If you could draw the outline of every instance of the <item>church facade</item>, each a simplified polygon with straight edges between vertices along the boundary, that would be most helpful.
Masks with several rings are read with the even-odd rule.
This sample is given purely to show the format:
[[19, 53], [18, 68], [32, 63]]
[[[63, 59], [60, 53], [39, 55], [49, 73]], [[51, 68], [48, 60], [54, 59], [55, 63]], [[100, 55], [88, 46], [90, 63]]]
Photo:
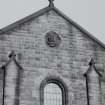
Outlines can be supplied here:
[[0, 72], [0, 105], [105, 105], [105, 75], [104, 71], [105, 65], [105, 45], [84, 29], [72, 20], [66, 16], [59, 10], [54, 6], [53, 0], [49, 0], [49, 6], [39, 11], [0, 30], [0, 67], [1, 65]]

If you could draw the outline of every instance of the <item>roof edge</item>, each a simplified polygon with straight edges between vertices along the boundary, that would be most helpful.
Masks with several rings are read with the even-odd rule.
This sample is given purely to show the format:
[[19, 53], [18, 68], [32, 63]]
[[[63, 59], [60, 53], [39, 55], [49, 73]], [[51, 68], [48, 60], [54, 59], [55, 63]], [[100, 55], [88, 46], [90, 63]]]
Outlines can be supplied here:
[[14, 22], [11, 24], [1, 29], [0, 30], [0, 34], [2, 34], [8, 31], [13, 28], [17, 27], [17, 26], [30, 20], [30, 19], [35, 18], [43, 14], [48, 11], [49, 11], [54, 7], [50, 6], [52, 7], [49, 6], [47, 7], [46, 7], [42, 9], [41, 9], [38, 11], [27, 16], [15, 22]]
[[62, 17], [74, 26], [86, 35], [98, 44], [105, 49], [105, 44], [99, 40], [94, 36], [86, 30], [80, 26], [80, 25], [75, 22], [70, 18], [68, 17], [62, 12], [54, 6], [48, 6], [44, 8], [39, 10], [39, 11], [36, 12], [24, 18], [9, 25], [1, 29], [0, 30], [0, 34], [2, 34], [8, 31], [13, 28], [14, 28], [23, 23], [24, 23], [29, 20], [33, 18], [35, 18], [45, 13], [46, 12], [51, 11], [49, 10], [54, 10], [56, 12]]
[[58, 9], [59, 8], [54, 7], [55, 12], [56, 12], [66, 20], [78, 29], [85, 34], [90, 38], [96, 42], [98, 44], [105, 49], [105, 44], [98, 39], [94, 36], [81, 26], [77, 23], [75, 22], [70, 18], [63, 13], [63, 12]]

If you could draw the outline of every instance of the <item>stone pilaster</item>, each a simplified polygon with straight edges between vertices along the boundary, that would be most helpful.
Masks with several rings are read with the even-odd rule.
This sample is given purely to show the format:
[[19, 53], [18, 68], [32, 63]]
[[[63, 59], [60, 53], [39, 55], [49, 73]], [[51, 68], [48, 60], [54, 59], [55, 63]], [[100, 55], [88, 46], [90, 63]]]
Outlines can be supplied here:
[[88, 105], [101, 105], [101, 93], [100, 78], [101, 74], [98, 72], [95, 66], [95, 63], [93, 59], [92, 58], [89, 64], [89, 68], [87, 72], [85, 74], [86, 79], [87, 93], [87, 97]]
[[9, 60], [6, 65], [3, 66], [4, 72], [4, 82], [3, 86], [4, 84], [3, 89], [3, 105], [17, 105], [19, 104], [18, 100], [19, 101], [18, 97], [19, 99], [19, 94], [17, 94], [17, 90], [20, 90], [16, 88], [20, 86], [16, 86], [20, 84], [16, 84], [20, 82], [18, 80], [19, 74], [19, 69], [20, 69], [19, 65], [18, 65], [16, 60], [15, 57], [16, 56], [14, 52], [12, 51], [10, 55], [9, 56]]

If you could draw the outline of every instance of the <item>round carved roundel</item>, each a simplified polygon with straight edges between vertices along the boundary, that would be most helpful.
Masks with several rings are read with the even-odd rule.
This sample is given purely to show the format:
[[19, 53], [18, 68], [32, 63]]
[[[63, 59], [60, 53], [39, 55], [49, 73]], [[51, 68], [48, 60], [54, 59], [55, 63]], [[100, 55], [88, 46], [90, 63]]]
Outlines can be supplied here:
[[47, 33], [46, 36], [46, 41], [47, 45], [49, 45], [51, 47], [56, 47], [60, 44], [61, 40], [60, 36], [55, 32], [51, 31]]

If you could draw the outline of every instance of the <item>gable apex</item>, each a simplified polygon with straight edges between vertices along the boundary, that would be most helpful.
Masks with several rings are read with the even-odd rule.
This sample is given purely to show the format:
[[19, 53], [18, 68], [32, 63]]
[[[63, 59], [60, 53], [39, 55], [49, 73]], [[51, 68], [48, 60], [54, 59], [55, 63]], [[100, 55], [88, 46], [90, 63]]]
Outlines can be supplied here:
[[42, 9], [24, 18], [18, 21], [16, 21], [16, 22], [9, 25], [1, 29], [0, 30], [0, 34], [7, 33], [5, 32], [9, 31], [14, 28], [21, 24], [22, 24], [32, 19], [32, 18], [36, 18], [44, 14], [45, 13], [51, 11], [49, 10], [53, 10], [63, 18], [69, 22], [71, 24], [78, 29], [83, 33], [85, 34], [83, 35], [87, 35], [87, 36], [98, 44], [105, 49], [105, 44], [103, 43], [90, 33], [86, 30], [80, 26], [80, 25], [75, 22], [70, 18], [65, 15], [64, 13], [54, 6], [54, 4], [52, 5], [50, 4], [54, 1], [52, 0], [52, 2], [50, 2], [49, 6]]

